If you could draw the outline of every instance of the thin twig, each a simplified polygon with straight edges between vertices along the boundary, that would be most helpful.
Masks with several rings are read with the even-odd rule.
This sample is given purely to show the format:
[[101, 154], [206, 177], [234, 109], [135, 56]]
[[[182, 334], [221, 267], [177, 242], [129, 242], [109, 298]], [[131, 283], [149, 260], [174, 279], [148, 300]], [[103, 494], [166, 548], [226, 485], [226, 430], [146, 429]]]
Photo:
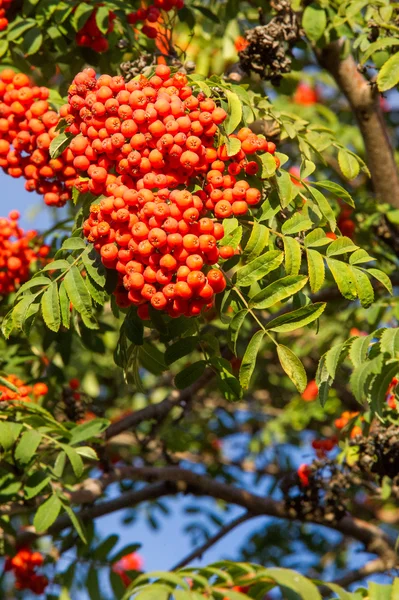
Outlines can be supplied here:
[[213, 536], [202, 545], [193, 551], [187, 556], [175, 565], [171, 570], [175, 571], [184, 567], [190, 563], [194, 560], [202, 557], [205, 552], [234, 529], [243, 523], [257, 516], [249, 513], [245, 513], [224, 526]]

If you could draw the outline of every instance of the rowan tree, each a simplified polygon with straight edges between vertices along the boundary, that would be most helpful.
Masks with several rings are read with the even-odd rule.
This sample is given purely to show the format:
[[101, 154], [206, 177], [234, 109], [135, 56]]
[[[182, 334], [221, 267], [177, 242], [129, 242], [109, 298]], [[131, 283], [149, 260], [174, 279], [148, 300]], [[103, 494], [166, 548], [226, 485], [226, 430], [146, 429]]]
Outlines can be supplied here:
[[[399, 7], [387, 0], [302, 0], [240, 1], [150, 0], [146, 1], [0, 0], [0, 167], [45, 206], [53, 226], [24, 232], [11, 198], [4, 198], [0, 229], [1, 372], [0, 377], [0, 546], [2, 558], [1, 597], [110, 600], [245, 600], [288, 599], [394, 600], [399, 595], [397, 546], [399, 482], [399, 330], [398, 326], [399, 178], [397, 165], [399, 56]], [[179, 520], [194, 549], [187, 557], [177, 548], [162, 572], [146, 572], [133, 525], [140, 519], [159, 529], [170, 516], [172, 498], [179, 498]], [[207, 550], [249, 520], [253, 527], [230, 552], [221, 546], [220, 561], [207, 566]], [[99, 533], [97, 518], [116, 512], [121, 515], [121, 529], [106, 538]]]

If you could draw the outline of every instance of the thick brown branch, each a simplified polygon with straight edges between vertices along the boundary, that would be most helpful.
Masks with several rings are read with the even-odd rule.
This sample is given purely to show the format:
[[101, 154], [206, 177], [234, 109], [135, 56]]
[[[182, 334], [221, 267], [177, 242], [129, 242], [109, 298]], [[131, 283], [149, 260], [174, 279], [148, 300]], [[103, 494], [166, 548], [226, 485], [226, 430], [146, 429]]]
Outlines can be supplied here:
[[332, 75], [338, 86], [349, 102], [357, 121], [364, 140], [367, 158], [367, 163], [371, 173], [374, 190], [379, 201], [399, 208], [399, 175], [391, 145], [380, 106], [378, 92], [375, 86], [369, 83], [359, 72], [355, 60], [351, 54], [342, 59], [343, 40], [339, 40], [328, 45], [322, 50], [316, 52], [319, 63], [324, 68]]
[[[257, 495], [246, 490], [213, 479], [208, 476], [199, 474], [179, 467], [123, 467], [118, 469], [110, 476], [106, 476], [106, 484], [99, 486], [98, 491], [112, 481], [129, 479], [151, 482], [161, 482], [154, 485], [150, 485], [141, 490], [129, 492], [117, 498], [93, 506], [89, 506], [80, 511], [79, 517], [85, 522], [124, 508], [135, 506], [140, 503], [158, 498], [162, 496], [175, 495], [180, 492], [200, 496], [206, 496], [245, 508], [249, 516], [271, 516], [281, 519], [298, 520], [296, 513], [288, 514], [284, 503], [273, 499]], [[392, 542], [384, 532], [374, 525], [348, 515], [338, 522], [333, 522], [324, 518], [310, 518], [306, 521], [315, 523], [337, 531], [348, 537], [353, 538], [363, 543], [368, 551], [377, 555], [382, 559], [386, 569], [394, 568], [397, 563], [397, 556]], [[47, 534], [54, 535], [71, 526], [69, 516], [63, 514], [49, 529]], [[25, 530], [17, 540], [17, 545], [27, 544], [35, 538], [36, 534], [32, 530]], [[93, 500], [98, 492], [93, 492]]]
[[[151, 501], [164, 496], [177, 493], [177, 486], [165, 482], [147, 486], [141, 490], [128, 492], [114, 499], [92, 506], [86, 507], [78, 513], [80, 520], [84, 523], [90, 522], [94, 519], [107, 515], [122, 509], [133, 507], [143, 502]], [[72, 526], [69, 516], [66, 513], [57, 519], [44, 535], [56, 535], [62, 531]], [[23, 531], [17, 538], [16, 543], [17, 547], [28, 545], [38, 536], [35, 532], [33, 527]], [[95, 499], [93, 493], [93, 500]]]
[[[296, 515], [288, 515], [284, 503], [253, 494], [244, 489], [238, 488], [215, 480], [207, 476], [198, 474], [186, 469], [178, 467], [166, 467], [162, 468], [150, 467], [124, 467], [119, 470], [119, 477], [150, 481], [158, 480], [179, 483], [179, 490], [196, 495], [212, 497], [244, 508], [253, 515], [265, 515], [284, 519], [297, 520]], [[350, 516], [346, 516], [337, 523], [333, 523], [325, 519], [312, 519], [313, 522], [338, 531], [363, 543], [369, 551], [378, 555], [384, 560], [387, 568], [393, 567], [397, 560], [392, 542], [384, 532], [374, 525]], [[183, 481], [187, 484], [186, 488], [180, 487]]]

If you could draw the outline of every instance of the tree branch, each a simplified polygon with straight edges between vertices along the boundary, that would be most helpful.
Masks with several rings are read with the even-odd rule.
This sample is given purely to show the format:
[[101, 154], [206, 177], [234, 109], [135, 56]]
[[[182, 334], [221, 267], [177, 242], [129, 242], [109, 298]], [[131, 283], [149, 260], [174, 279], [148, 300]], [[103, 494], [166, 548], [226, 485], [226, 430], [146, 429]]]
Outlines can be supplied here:
[[[153, 485], [149, 485], [138, 491], [131, 491], [121, 495], [117, 498], [109, 500], [93, 506], [89, 506], [80, 511], [78, 514], [79, 519], [84, 523], [90, 522], [94, 519], [104, 516], [123, 509], [133, 507], [143, 502], [151, 501], [164, 496], [177, 493], [177, 486], [166, 482], [162, 482]], [[47, 531], [40, 535], [56, 535], [65, 529], [69, 528], [73, 525], [68, 514], [64, 513], [54, 523]], [[31, 544], [35, 538], [40, 537], [33, 528], [25, 528], [17, 538], [16, 543], [16, 547], [21, 547]]]
[[[363, 579], [373, 574], [378, 573], [385, 572], [387, 569], [386, 563], [380, 557], [367, 563], [362, 567], [358, 569], [348, 572], [340, 578], [336, 579], [333, 583], [338, 585], [344, 588], [346, 588], [353, 583]], [[331, 594], [331, 590], [330, 589], [326, 595]]]
[[[150, 485], [141, 490], [128, 492], [118, 498], [85, 508], [79, 513], [79, 517], [85, 522], [137, 504], [164, 496], [181, 493], [212, 497], [246, 509], [248, 516], [269, 516], [293, 521], [300, 520], [295, 512], [287, 513], [285, 503], [254, 494], [246, 490], [213, 479], [206, 475], [202, 475], [180, 467], [127, 467], [116, 468], [113, 474], [105, 477], [106, 485], [113, 481], [136, 480], [161, 483]], [[397, 564], [397, 557], [392, 540], [377, 526], [348, 515], [338, 522], [334, 522], [323, 517], [311, 517], [305, 521], [327, 527], [362, 542], [368, 551], [379, 556], [388, 570]], [[54, 523], [44, 535], [55, 535], [72, 525], [69, 516], [64, 514]], [[21, 533], [17, 540], [18, 546], [30, 543], [37, 535], [32, 528]], [[104, 489], [104, 485], [98, 488]]]
[[184, 567], [190, 563], [197, 558], [201, 558], [205, 552], [234, 529], [243, 523], [255, 517], [253, 514], [246, 513], [235, 519], [228, 524], [224, 525], [219, 531], [202, 545], [176, 564], [171, 570], [175, 571]]
[[[207, 496], [240, 506], [256, 517], [262, 515], [276, 517], [281, 519], [298, 520], [297, 514], [287, 514], [285, 503], [269, 498], [253, 494], [244, 489], [235, 487], [225, 483], [214, 480], [208, 476], [195, 473], [189, 470], [178, 467], [124, 467], [116, 470], [116, 474], [121, 480], [128, 479], [145, 480], [151, 482], [156, 481], [173, 482], [178, 483], [179, 491], [200, 496]], [[323, 518], [314, 518], [309, 521], [329, 528], [338, 531], [363, 543], [369, 552], [374, 553], [382, 558], [387, 568], [391, 568], [397, 564], [397, 558], [393, 543], [385, 533], [374, 525], [348, 515], [336, 523]], [[182, 482], [187, 483], [186, 487], [182, 487]]]
[[174, 390], [162, 401], [156, 404], [149, 405], [144, 408], [125, 417], [109, 426], [105, 433], [105, 438], [108, 440], [128, 429], [132, 428], [144, 421], [152, 420], [161, 421], [168, 415], [173, 408], [179, 406], [183, 408], [191, 401], [195, 394], [212, 380], [215, 374], [211, 369], [207, 369], [201, 377], [189, 387], [182, 391]]
[[374, 189], [377, 199], [381, 202], [390, 204], [399, 209], [399, 175], [394, 156], [379, 102], [380, 97], [376, 86], [368, 82], [359, 72], [355, 60], [351, 54], [342, 59], [343, 40], [338, 40], [315, 52], [320, 65], [328, 71], [335, 80], [339, 88], [348, 100], [359, 125], [365, 144], [368, 166], [370, 170]]

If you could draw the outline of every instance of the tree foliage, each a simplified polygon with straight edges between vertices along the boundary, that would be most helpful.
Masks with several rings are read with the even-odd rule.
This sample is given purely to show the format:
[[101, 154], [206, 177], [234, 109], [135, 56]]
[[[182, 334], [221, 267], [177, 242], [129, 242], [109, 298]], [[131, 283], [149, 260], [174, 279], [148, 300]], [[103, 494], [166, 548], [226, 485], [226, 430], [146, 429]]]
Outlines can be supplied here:
[[[396, 599], [397, 523], [399, 446], [398, 419], [399, 328], [398, 324], [399, 176], [396, 164], [399, 67], [399, 9], [390, 1], [336, 0], [251, 2], [156, 0], [152, 3], [3, 0], [0, 19], [0, 164], [5, 174], [25, 182], [26, 191], [36, 191], [53, 223], [47, 231], [23, 232], [17, 210], [0, 220], [0, 361], [0, 540], [5, 572], [0, 581], [3, 597], [28, 597], [159, 600], [301, 598]], [[126, 535], [101, 538], [95, 519], [122, 509], [124, 527], [144, 518], [154, 530], [171, 517], [170, 498], [180, 497], [179, 509], [194, 552], [159, 572], [144, 573], [133, 526]], [[260, 520], [233, 555], [206, 567], [188, 567], [231, 530], [252, 519]], [[360, 548], [367, 554], [362, 564], [354, 556]], [[367, 579], [377, 573], [386, 575], [382, 583]]]

